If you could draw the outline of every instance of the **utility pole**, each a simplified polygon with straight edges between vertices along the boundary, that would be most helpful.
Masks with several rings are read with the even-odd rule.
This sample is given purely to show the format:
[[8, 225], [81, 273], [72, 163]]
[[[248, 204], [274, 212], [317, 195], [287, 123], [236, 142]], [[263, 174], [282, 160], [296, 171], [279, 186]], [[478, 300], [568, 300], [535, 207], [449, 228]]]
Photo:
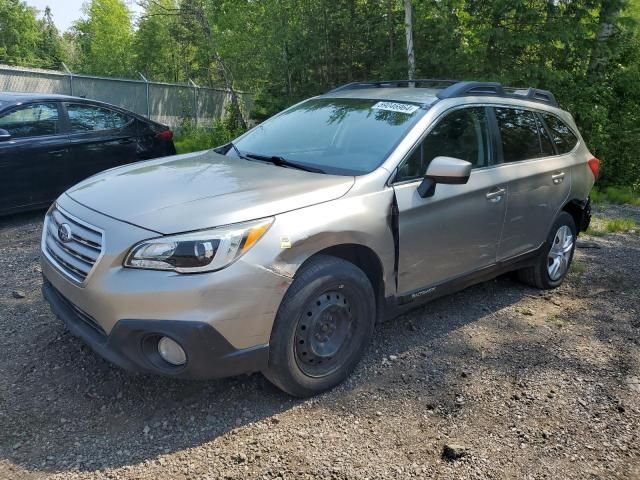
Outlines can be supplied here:
[[412, 8], [412, 0], [404, 0], [405, 14], [405, 19], [406, 41], [407, 46], [408, 68], [408, 79], [413, 80], [415, 76], [415, 72], [416, 68], [415, 63], [415, 55], [413, 39], [413, 31]]

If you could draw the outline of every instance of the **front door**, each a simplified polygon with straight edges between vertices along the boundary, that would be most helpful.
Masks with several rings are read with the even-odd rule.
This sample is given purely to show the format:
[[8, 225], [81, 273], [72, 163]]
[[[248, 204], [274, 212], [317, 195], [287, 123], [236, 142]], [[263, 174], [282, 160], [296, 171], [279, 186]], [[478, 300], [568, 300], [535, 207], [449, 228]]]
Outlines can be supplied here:
[[6, 130], [12, 136], [0, 143], [0, 210], [7, 211], [12, 209], [46, 204], [53, 201], [64, 189], [64, 179], [69, 153], [69, 141], [67, 136], [62, 132], [58, 104], [45, 102], [20, 106], [0, 116], [0, 128]]
[[[466, 107], [451, 111], [440, 120], [411, 155], [399, 168], [394, 187], [399, 213], [398, 295], [402, 296], [411, 294], [486, 267], [495, 263], [505, 211], [506, 187], [497, 182], [494, 173], [494, 144], [489, 126], [488, 108], [482, 107]], [[466, 160], [472, 163], [473, 169], [467, 185], [437, 185], [434, 196], [422, 199], [416, 190], [431, 160], [438, 156], [447, 156]]]

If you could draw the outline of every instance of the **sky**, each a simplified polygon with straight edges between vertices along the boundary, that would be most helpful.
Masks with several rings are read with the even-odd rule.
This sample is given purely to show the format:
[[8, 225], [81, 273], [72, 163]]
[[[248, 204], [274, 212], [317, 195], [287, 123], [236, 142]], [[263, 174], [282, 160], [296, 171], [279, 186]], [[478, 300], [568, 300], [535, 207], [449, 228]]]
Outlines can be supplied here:
[[[27, 4], [43, 12], [46, 6], [50, 7], [52, 12], [54, 21], [59, 30], [63, 32], [69, 29], [74, 21], [82, 17], [82, 5], [87, 0], [26, 0]], [[135, 13], [140, 11], [140, 7], [138, 7], [135, 0], [124, 0], [131, 11]]]

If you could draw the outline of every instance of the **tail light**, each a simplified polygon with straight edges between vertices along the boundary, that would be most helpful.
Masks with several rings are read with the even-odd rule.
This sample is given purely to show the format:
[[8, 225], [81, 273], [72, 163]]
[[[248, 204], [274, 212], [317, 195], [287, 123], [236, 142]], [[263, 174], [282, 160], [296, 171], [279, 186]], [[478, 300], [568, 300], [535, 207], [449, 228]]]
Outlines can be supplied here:
[[588, 165], [594, 176], [594, 179], [597, 180], [599, 176], [600, 165], [600, 161], [599, 159], [594, 157], [595, 158], [591, 158], [588, 162]]
[[173, 136], [173, 132], [170, 130], [164, 130], [156, 134], [156, 139], [167, 141], [172, 140]]

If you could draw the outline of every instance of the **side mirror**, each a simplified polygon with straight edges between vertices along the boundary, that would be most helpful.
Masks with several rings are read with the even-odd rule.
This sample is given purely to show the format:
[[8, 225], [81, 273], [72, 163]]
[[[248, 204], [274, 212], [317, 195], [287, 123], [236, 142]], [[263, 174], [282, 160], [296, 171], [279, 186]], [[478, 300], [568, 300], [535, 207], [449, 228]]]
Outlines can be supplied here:
[[471, 174], [472, 166], [470, 162], [452, 157], [438, 156], [431, 161], [428, 168], [425, 176], [418, 188], [418, 193], [423, 198], [434, 196], [436, 184], [466, 184]]
[[2, 141], [9, 140], [12, 136], [7, 130], [1, 129], [0, 130], [0, 141]]

